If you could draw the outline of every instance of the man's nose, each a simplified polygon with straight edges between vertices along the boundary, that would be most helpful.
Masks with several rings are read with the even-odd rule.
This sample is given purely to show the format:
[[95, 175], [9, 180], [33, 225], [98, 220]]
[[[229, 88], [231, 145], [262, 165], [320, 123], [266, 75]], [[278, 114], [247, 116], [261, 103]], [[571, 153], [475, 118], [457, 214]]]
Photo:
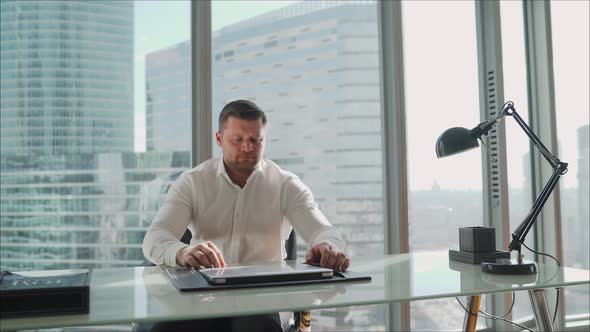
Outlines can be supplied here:
[[244, 151], [248, 152], [252, 150], [253, 149], [253, 145], [249, 140], [245, 140], [241, 145], [241, 150]]

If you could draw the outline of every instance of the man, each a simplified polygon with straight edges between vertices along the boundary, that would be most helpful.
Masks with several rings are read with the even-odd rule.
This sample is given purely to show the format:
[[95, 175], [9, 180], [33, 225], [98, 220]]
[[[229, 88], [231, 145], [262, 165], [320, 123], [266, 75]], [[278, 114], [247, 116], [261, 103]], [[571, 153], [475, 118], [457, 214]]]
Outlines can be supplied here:
[[[350, 259], [346, 257], [345, 242], [321, 212], [310, 191], [294, 174], [283, 170], [273, 162], [262, 158], [265, 146], [266, 116], [253, 102], [242, 100], [236, 100], [226, 105], [219, 116], [219, 130], [216, 134], [216, 140], [223, 153], [223, 158], [209, 160], [182, 174], [169, 190], [165, 202], [154, 219], [146, 234], [143, 244], [144, 256], [153, 263], [196, 268], [256, 264], [282, 261], [286, 256], [284, 243], [293, 228], [310, 246], [304, 260], [309, 263], [318, 263], [323, 267], [344, 271], [350, 266]], [[179, 241], [188, 226], [194, 236], [189, 246]]]

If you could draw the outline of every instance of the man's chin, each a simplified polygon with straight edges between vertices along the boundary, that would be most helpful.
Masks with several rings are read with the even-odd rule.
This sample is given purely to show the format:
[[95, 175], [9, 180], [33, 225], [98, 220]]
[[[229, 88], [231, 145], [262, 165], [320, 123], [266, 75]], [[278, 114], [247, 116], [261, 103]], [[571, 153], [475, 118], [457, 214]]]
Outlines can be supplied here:
[[236, 170], [242, 172], [250, 172], [254, 171], [258, 163], [259, 162], [239, 162], [241, 163], [237, 163], [234, 165]]

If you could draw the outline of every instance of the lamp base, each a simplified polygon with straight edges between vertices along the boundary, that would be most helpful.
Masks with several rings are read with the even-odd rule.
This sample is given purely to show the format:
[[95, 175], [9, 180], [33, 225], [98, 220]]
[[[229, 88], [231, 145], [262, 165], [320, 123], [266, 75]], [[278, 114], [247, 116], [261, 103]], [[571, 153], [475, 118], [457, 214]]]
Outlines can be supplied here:
[[537, 266], [536, 262], [523, 260], [522, 263], [519, 263], [515, 260], [504, 259], [500, 259], [493, 262], [482, 262], [481, 265], [482, 272], [493, 274], [516, 275], [520, 275], [533, 274], [537, 273]]

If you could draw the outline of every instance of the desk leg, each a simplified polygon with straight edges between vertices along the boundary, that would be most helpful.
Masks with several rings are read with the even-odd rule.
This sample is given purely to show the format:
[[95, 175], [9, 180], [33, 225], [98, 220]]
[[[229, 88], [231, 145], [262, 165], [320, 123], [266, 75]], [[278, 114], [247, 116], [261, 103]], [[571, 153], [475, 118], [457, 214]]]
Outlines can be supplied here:
[[307, 332], [311, 330], [311, 310], [307, 309], [309, 310], [303, 310], [299, 312], [294, 313], [295, 317], [295, 321], [294, 328], [295, 326], [295, 331], [303, 332]]
[[481, 295], [473, 295], [468, 298], [467, 308], [468, 312], [465, 313], [465, 315], [463, 327], [463, 331], [468, 332], [466, 331], [472, 332], [476, 330], [477, 317], [480, 305]]
[[554, 330], [551, 317], [546, 300], [546, 291], [543, 289], [536, 289], [532, 290], [529, 290], [529, 293], [532, 304], [536, 322], [537, 328], [541, 331], [546, 331], [553, 332]]

